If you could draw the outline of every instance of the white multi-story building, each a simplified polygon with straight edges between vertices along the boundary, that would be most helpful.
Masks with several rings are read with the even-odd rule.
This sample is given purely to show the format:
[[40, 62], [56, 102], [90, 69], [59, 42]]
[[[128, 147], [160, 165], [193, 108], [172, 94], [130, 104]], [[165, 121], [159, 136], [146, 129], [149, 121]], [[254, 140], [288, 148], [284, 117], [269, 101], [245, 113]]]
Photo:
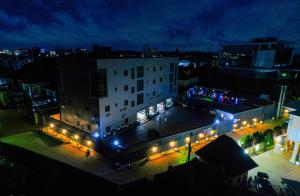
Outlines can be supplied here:
[[117, 131], [133, 125], [137, 122], [143, 123], [151, 116], [163, 111], [166, 107], [171, 107], [177, 94], [177, 70], [178, 58], [173, 57], [171, 58], [130, 58], [108, 59], [86, 60], [74, 60], [62, 63], [60, 74], [61, 76], [61, 90], [60, 94], [61, 102], [61, 120], [66, 123], [90, 133], [99, 135], [104, 137]]
[[292, 156], [290, 161], [293, 163], [300, 162], [299, 152], [300, 138], [300, 111], [295, 111], [290, 113], [290, 119], [287, 130], [287, 136], [290, 141], [294, 142], [294, 147]]

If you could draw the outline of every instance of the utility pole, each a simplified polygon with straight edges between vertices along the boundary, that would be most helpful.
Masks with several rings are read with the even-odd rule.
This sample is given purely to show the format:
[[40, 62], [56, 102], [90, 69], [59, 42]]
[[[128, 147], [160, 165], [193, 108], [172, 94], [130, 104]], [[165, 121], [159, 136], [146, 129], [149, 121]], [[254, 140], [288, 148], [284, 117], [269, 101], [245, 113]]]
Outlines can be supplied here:
[[287, 87], [286, 85], [283, 85], [282, 84], [279, 98], [277, 110], [277, 114], [276, 117], [279, 118], [281, 111], [281, 106], [284, 104], [286, 95], [286, 91]]
[[190, 162], [191, 150], [192, 150], [191, 146], [192, 140], [192, 133], [190, 133], [189, 139], [190, 137], [188, 144], [188, 154], [187, 158], [186, 163]]

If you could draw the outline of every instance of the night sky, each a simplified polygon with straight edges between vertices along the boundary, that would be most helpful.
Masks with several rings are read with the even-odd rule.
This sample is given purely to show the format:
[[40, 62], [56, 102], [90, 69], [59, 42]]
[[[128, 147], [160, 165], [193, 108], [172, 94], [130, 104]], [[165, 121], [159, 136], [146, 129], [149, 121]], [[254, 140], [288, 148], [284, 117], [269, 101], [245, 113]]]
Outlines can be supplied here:
[[220, 40], [234, 41], [247, 40], [256, 37], [275, 36], [288, 41], [295, 41], [296, 51], [300, 51], [300, 0], [282, 0], [278, 1], [262, 0], [177, 0], [101, 0], [0, 0], [0, 48], [11, 47], [28, 47], [37, 46], [45, 48], [60, 47], [90, 47], [94, 43], [111, 46], [115, 49], [141, 49], [144, 43], [162, 50], [173, 50], [177, 47], [181, 50], [191, 50], [214, 51], [218, 49]]

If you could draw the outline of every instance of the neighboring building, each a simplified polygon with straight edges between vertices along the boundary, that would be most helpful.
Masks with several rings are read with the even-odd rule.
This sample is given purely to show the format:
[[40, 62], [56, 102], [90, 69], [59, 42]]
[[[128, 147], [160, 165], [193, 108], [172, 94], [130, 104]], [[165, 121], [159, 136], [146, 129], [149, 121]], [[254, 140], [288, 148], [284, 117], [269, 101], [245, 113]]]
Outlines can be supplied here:
[[178, 77], [178, 88], [185, 89], [192, 86], [197, 85], [199, 81], [199, 76], [193, 72], [194, 71], [188, 69], [186, 70], [183, 68], [179, 68]]
[[300, 136], [300, 112], [298, 109], [297, 111], [291, 112], [290, 113], [290, 119], [288, 125], [287, 131], [287, 135], [288, 139], [294, 143], [294, 147], [292, 156], [290, 161], [293, 163], [298, 163], [299, 165], [300, 159], [299, 154]]
[[61, 88], [60, 92], [61, 104], [61, 121], [80, 129], [90, 134], [98, 134], [102, 137], [112, 134], [124, 128], [135, 125], [137, 121], [141, 123], [145, 122], [151, 116], [173, 105], [173, 100], [177, 94], [177, 70], [178, 58], [129, 58], [107, 59], [82, 59], [62, 60], [60, 70], [61, 79], [60, 84]]
[[235, 43], [227, 43], [223, 44], [220, 50], [219, 55], [219, 71], [224, 73], [236, 75], [240, 77], [255, 78], [278, 78], [293, 79], [296, 77], [297, 71], [291, 72], [286, 72], [289, 70], [282, 70], [281, 67], [286, 69], [290, 67], [292, 63], [294, 54], [294, 49], [292, 45], [292, 42], [282, 41], [275, 38], [256, 38], [249, 42]]
[[200, 162], [202, 160], [210, 165], [215, 167], [222, 168], [223, 171], [230, 180], [232, 185], [241, 185], [246, 184], [248, 175], [248, 171], [258, 166], [251, 158], [249, 155], [245, 154], [243, 149], [231, 138], [225, 135], [221, 135], [221, 136], [211, 142], [203, 147], [195, 153], [200, 158]]
[[229, 91], [217, 89], [213, 89], [202, 87], [195, 86], [186, 91], [185, 104], [216, 115], [216, 127], [218, 134], [220, 134], [240, 128], [244, 128], [257, 125], [257, 124], [262, 122], [263, 120], [270, 119], [275, 116], [276, 112], [275, 104], [269, 101], [260, 99], [245, 99], [232, 95]]
[[294, 53], [294, 48], [290, 46], [293, 44], [291, 42], [281, 41], [276, 38], [258, 38], [251, 40], [251, 42], [229, 44], [224, 44], [220, 51], [220, 59], [219, 66], [231, 67], [235, 67], [258, 68], [271, 69], [277, 67], [285, 67], [291, 65]]

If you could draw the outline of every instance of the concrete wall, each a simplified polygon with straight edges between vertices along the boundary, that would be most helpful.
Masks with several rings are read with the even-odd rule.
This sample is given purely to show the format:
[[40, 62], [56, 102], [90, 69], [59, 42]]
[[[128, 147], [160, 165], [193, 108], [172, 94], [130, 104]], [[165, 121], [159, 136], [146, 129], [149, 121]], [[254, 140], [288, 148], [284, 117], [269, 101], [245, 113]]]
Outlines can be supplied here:
[[[199, 138], [199, 134], [201, 133], [205, 133], [209, 136], [211, 129], [212, 131], [214, 127], [212, 125], [208, 125], [210, 126], [203, 127], [188, 131], [183, 132], [165, 137], [150, 141], [145, 143], [130, 147], [130, 148], [126, 150], [125, 154], [128, 159], [137, 160], [141, 159], [145, 157], [149, 157], [159, 153], [166, 152], [166, 151], [174, 149], [174, 148], [183, 146], [188, 144], [186, 138], [191, 136], [191, 140], [193, 144], [195, 142], [200, 139]], [[175, 146], [171, 148], [170, 143], [170, 141], [175, 142]], [[153, 153], [152, 149], [154, 146], [157, 147], [157, 151]]]

